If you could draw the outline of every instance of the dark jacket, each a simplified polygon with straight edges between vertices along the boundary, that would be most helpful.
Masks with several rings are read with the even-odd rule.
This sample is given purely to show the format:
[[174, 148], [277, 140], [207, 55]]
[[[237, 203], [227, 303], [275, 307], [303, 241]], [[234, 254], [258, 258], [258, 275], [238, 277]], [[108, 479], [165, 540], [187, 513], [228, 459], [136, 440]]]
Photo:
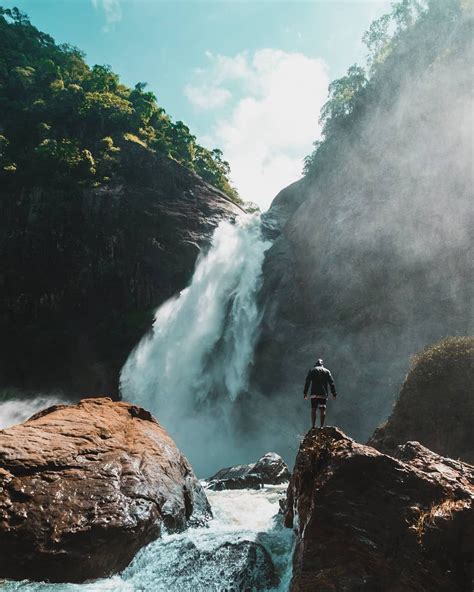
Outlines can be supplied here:
[[304, 389], [304, 395], [306, 396], [311, 385], [310, 395], [314, 397], [315, 396], [327, 398], [330, 390], [333, 395], [336, 395], [336, 391], [334, 381], [329, 370], [323, 366], [316, 366], [310, 370], [306, 378]]

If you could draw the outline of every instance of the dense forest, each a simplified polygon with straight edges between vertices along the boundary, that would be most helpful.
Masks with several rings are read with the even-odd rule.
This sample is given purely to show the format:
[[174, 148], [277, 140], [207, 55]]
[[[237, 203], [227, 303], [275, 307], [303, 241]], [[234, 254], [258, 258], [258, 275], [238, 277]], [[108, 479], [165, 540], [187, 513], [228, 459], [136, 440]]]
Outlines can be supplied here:
[[181, 121], [173, 122], [163, 108], [158, 105], [155, 95], [146, 89], [146, 83], [140, 82], [132, 89], [122, 84], [110, 67], [102, 65], [88, 66], [83, 52], [68, 44], [57, 45], [53, 39], [33, 26], [26, 15], [15, 8], [5, 9], [0, 7], [0, 182], [23, 187], [64, 183], [95, 187], [109, 183], [121, 175], [121, 148], [124, 142], [134, 142], [162, 155], [169, 157], [184, 165], [221, 190], [236, 203], [243, 203], [229, 181], [230, 168], [219, 149], [209, 150], [199, 145], [187, 126]]
[[[341, 141], [354, 126], [363, 119], [380, 98], [382, 93], [386, 95], [392, 94], [392, 99], [396, 101], [400, 80], [390, 74], [397, 71], [396, 63], [401, 62], [412, 71], [424, 71], [440, 58], [439, 53], [439, 45], [444, 45], [446, 50], [442, 58], [446, 59], [457, 51], [471, 32], [470, 21], [464, 20], [464, 31], [460, 30], [459, 23], [463, 14], [473, 9], [469, 0], [402, 0], [393, 4], [391, 11], [373, 22], [363, 36], [362, 40], [367, 48], [367, 62], [365, 67], [355, 64], [348, 68], [347, 75], [333, 81], [329, 86], [328, 100], [323, 106], [320, 113], [319, 122], [322, 127], [322, 139], [315, 142], [313, 152], [305, 158], [303, 174], [310, 179], [315, 179], [333, 157], [334, 153]], [[389, 79], [391, 88], [387, 87]]]

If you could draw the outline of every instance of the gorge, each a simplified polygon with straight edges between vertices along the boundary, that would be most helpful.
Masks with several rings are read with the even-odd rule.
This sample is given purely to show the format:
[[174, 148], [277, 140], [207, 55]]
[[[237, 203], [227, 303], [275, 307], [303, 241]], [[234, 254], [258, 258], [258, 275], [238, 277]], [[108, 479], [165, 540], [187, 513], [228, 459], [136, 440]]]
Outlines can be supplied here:
[[[464, 1], [431, 2], [411, 21], [402, 9], [414, 3], [401, 2], [383, 36], [383, 20], [372, 31], [368, 68], [350, 67], [347, 76], [333, 82], [322, 117], [324, 134], [306, 160], [304, 177], [282, 190], [264, 214], [249, 214], [228, 183], [221, 155], [201, 148], [178, 121], [175, 125], [140, 85], [128, 90], [110, 70], [89, 69], [71, 49], [39, 42], [57, 64], [72, 60], [59, 77], [36, 58], [14, 73], [2, 96], [8, 118], [0, 112], [1, 249], [0, 384], [0, 548], [25, 554], [16, 571], [11, 557], [0, 566], [1, 588], [8, 592], [154, 592], [174, 590], [222, 590], [430, 592], [437, 583], [440, 590], [466, 592], [472, 588], [472, 499], [473, 346], [474, 308], [472, 89], [473, 14]], [[328, 423], [339, 426], [309, 431], [309, 409], [302, 397], [305, 374], [319, 356], [334, 374], [339, 397], [329, 402]], [[89, 539], [73, 551], [69, 576], [55, 577], [46, 559], [60, 547], [60, 555], [83, 525]], [[252, 472], [257, 460], [280, 458], [288, 463], [277, 482], [263, 485]], [[90, 503], [82, 471], [101, 474], [96, 503]], [[54, 493], [66, 484], [72, 470], [69, 513], [62, 513]], [[214, 517], [192, 523], [189, 491]], [[159, 456], [148, 442], [149, 432], [158, 432], [172, 452]], [[46, 111], [46, 103], [71, 113], [70, 129]], [[109, 556], [98, 568], [90, 558], [111, 535]], [[15, 127], [16, 101], [29, 116], [28, 134]], [[33, 525], [35, 550], [18, 543], [23, 526]], [[114, 450], [110, 451], [107, 425], [114, 419]], [[123, 495], [131, 500], [108, 509]], [[146, 533], [137, 544], [134, 527]], [[41, 434], [31, 442], [21, 434]]]

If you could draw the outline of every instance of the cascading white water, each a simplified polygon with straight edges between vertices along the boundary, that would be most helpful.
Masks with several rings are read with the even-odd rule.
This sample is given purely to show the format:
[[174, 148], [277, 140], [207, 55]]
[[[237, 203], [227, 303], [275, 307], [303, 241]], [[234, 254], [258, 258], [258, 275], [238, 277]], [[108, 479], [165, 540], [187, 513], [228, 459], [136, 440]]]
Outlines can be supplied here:
[[[0, 429], [7, 428], [15, 424], [21, 423], [26, 420], [39, 411], [46, 408], [59, 403], [67, 402], [57, 394], [39, 395], [33, 398], [22, 397], [14, 393], [0, 393]], [[2, 401], [3, 396], [9, 397]]]
[[[209, 251], [199, 259], [190, 285], [181, 294], [162, 305], [156, 313], [153, 330], [131, 354], [122, 371], [121, 384], [124, 398], [142, 405], [153, 412], [173, 436], [197, 472], [206, 476], [225, 465], [256, 460], [255, 446], [233, 429], [232, 416], [234, 405], [245, 392], [260, 320], [256, 299], [262, 281], [261, 274], [264, 254], [271, 244], [262, 237], [259, 217], [244, 217], [233, 224], [223, 221], [216, 230]], [[60, 584], [8, 581], [3, 584], [5, 592], [152, 592], [194, 590], [198, 592], [237, 589], [233, 577], [233, 566], [207, 561], [222, 545], [250, 541], [263, 545], [271, 556], [280, 583], [272, 592], [287, 592], [291, 576], [292, 531], [283, 527], [282, 517], [278, 515], [279, 501], [285, 494], [286, 484], [257, 490], [207, 491], [214, 517], [208, 525], [191, 528], [179, 534], [167, 534], [140, 550], [130, 565], [122, 573], [112, 577], [81, 584]], [[8, 424], [23, 417], [12, 417], [13, 407], [7, 406], [5, 416]], [[186, 563], [190, 569], [177, 569]]]
[[226, 464], [242, 462], [246, 446], [234, 429], [232, 417], [233, 406], [238, 396], [245, 391], [260, 320], [256, 299], [261, 283], [261, 273], [264, 254], [271, 244], [262, 237], [259, 217], [245, 216], [232, 223], [223, 221], [215, 231], [209, 251], [198, 260], [191, 283], [179, 296], [164, 303], [156, 313], [152, 332], [145, 337], [126, 362], [121, 375], [121, 388], [123, 398], [137, 403], [151, 410], [170, 433], [191, 462], [197, 473], [204, 476]]

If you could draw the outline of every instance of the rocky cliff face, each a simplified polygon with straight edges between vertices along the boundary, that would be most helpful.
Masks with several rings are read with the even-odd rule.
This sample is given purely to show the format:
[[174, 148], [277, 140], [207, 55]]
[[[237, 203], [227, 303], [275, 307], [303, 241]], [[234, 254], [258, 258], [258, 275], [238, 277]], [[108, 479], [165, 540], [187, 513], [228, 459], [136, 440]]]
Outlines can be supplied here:
[[201, 248], [207, 242], [220, 219], [232, 219], [241, 212], [225, 195], [176, 162], [158, 156], [134, 142], [125, 142], [121, 149], [121, 180], [93, 190], [77, 187], [24, 188], [2, 187], [2, 217], [0, 221], [0, 310], [0, 384], [35, 390], [62, 389], [66, 394], [77, 396], [83, 393], [117, 395], [119, 371], [129, 352], [150, 326], [154, 309], [164, 300], [186, 286]]
[[[305, 375], [317, 357], [322, 357], [333, 373], [340, 396], [336, 405], [329, 409], [331, 420], [365, 441], [377, 425], [387, 417], [406, 371], [406, 361], [420, 349], [448, 335], [466, 335], [474, 328], [472, 278], [472, 113], [467, 66], [472, 54], [472, 43], [453, 28], [451, 40], [456, 39], [457, 47], [437, 47], [431, 62], [419, 47], [404, 49], [386, 67], [384, 79], [374, 83], [374, 89], [358, 119], [327, 148], [328, 155], [317, 175], [297, 182], [281, 192], [265, 218], [269, 234], [278, 235], [266, 258], [261, 303], [265, 310], [257, 352], [252, 387], [271, 398], [273, 408], [286, 407], [292, 424], [300, 426], [307, 411], [300, 405], [288, 405], [288, 397], [300, 398]], [[416, 51], [424, 57], [422, 64], [411, 61]]]
[[365, 591], [370, 592], [432, 592], [468, 592], [473, 586], [472, 542], [474, 535], [474, 470], [472, 466], [441, 457], [415, 442], [409, 442], [396, 448], [393, 457], [382, 454], [370, 447], [357, 444], [336, 428], [312, 429], [301, 443], [288, 491], [285, 520], [288, 527], [293, 527], [297, 538], [293, 561], [293, 575], [290, 592], [312, 592], [316, 590], [339, 592]]
[[178, 530], [185, 528], [190, 521], [202, 521], [210, 517], [210, 505], [190, 466], [166, 432], [146, 410], [124, 403], [113, 403], [109, 398], [83, 399], [77, 406], [59, 405], [42, 411], [24, 423], [0, 432], [0, 578], [25, 579], [71, 582], [102, 577], [123, 569], [141, 547], [159, 536], [163, 528]]

